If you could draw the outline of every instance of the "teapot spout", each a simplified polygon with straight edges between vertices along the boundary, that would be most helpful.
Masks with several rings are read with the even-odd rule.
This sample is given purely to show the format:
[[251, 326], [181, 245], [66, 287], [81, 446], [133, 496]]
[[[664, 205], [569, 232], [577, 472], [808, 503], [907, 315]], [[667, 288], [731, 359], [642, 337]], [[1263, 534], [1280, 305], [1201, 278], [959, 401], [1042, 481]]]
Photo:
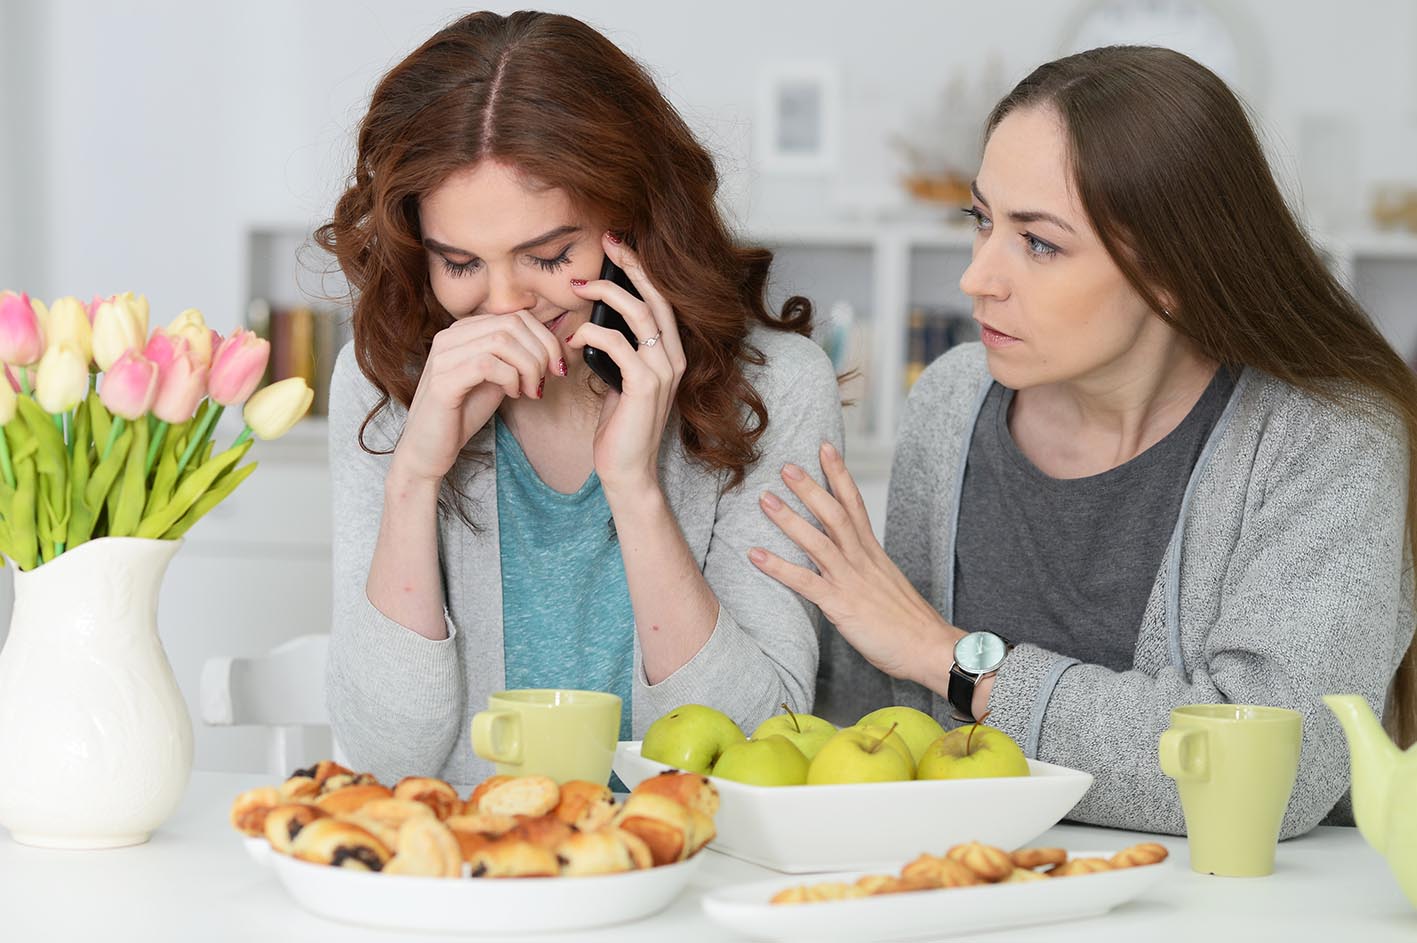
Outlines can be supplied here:
[[1394, 773], [1403, 754], [1386, 734], [1379, 720], [1365, 700], [1357, 695], [1326, 695], [1322, 699], [1342, 725], [1350, 750], [1353, 811], [1358, 828], [1367, 842], [1380, 853], [1385, 853], [1388, 835], [1388, 812]]

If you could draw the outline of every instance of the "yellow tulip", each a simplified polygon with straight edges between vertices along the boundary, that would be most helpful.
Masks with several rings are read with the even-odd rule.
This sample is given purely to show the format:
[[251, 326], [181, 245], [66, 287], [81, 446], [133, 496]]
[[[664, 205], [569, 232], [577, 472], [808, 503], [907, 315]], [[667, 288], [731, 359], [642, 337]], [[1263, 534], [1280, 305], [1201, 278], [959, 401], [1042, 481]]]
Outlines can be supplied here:
[[122, 295], [117, 295], [100, 303], [95, 311], [92, 329], [92, 352], [94, 360], [100, 370], [107, 371], [128, 351], [142, 353], [147, 340], [146, 324], [147, 316], [147, 305], [145, 299], [139, 304], [130, 291]]
[[66, 296], [55, 301], [44, 318], [43, 325], [47, 348], [66, 345], [81, 358], [86, 369], [92, 354], [92, 330], [85, 305], [74, 296]]
[[[50, 343], [38, 365], [35, 382], [35, 400], [48, 413], [61, 413], [72, 409], [86, 397], [89, 383], [88, 361], [68, 342]], [[55, 310], [59, 310], [60, 305], [56, 303]]]
[[243, 418], [246, 424], [257, 437], [266, 440], [273, 440], [285, 435], [308, 410], [313, 400], [314, 392], [302, 377], [292, 377], [272, 384], [254, 393], [247, 401], [243, 410]]
[[211, 332], [204, 320], [202, 313], [197, 308], [188, 308], [181, 312], [164, 331], [173, 341], [180, 337], [188, 341], [189, 349], [198, 366], [210, 366], [213, 354]]

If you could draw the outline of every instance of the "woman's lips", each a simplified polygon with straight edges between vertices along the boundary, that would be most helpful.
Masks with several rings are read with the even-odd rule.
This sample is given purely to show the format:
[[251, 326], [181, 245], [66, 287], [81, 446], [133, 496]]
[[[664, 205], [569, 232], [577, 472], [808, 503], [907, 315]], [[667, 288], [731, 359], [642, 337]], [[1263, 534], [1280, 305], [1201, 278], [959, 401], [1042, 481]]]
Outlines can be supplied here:
[[569, 311], [563, 311], [560, 315], [548, 322], [545, 322], [545, 327], [554, 334], [559, 327], [564, 321], [569, 313]]
[[997, 348], [1009, 346], [1020, 342], [1020, 339], [1003, 333], [985, 324], [981, 324], [981, 341], [987, 347]]

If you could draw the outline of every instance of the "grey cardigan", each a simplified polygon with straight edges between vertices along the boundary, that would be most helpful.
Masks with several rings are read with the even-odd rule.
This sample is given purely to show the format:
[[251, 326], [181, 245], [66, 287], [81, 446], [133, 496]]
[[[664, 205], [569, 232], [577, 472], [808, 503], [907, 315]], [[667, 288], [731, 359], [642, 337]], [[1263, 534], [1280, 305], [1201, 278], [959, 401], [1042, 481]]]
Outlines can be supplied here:
[[[1156, 749], [1172, 708], [1191, 703], [1254, 703], [1294, 708], [1304, 715], [1301, 766], [1281, 834], [1297, 835], [1317, 825], [1347, 792], [1348, 758], [1342, 731], [1318, 698], [1325, 693], [1360, 693], [1378, 712], [1414, 629], [1413, 587], [1404, 552], [1407, 446], [1400, 425], [1335, 407], [1255, 370], [1245, 369], [1191, 476], [1181, 511], [1145, 608], [1131, 671], [1118, 672], [1024, 643], [1011, 650], [995, 680], [988, 722], [1010, 734], [1032, 758], [1089, 771], [1096, 781], [1069, 818], [1119, 828], [1182, 834], [1184, 823], [1175, 786], [1159, 769]], [[953, 608], [954, 538], [968, 442], [991, 378], [982, 346], [970, 343], [948, 353], [924, 372], [910, 395], [894, 458], [887, 515], [886, 550], [914, 585], [948, 620]], [[947, 722], [950, 706], [940, 694], [876, 671], [834, 632], [823, 635], [817, 711], [842, 722], [887, 703], [912, 705]]]
[[[504, 683], [501, 586], [495, 467], [464, 460], [453, 469], [457, 487], [470, 498], [475, 531], [454, 516], [439, 515], [439, 547], [449, 638], [434, 642], [388, 619], [368, 601], [365, 586], [382, 515], [384, 482], [391, 456], [367, 454], [358, 444], [358, 430], [378, 395], [356, 365], [351, 344], [338, 357], [331, 390], [330, 445], [334, 513], [333, 564], [334, 601], [327, 675], [327, 699], [334, 735], [354, 766], [390, 783], [405, 775], [436, 775], [463, 787], [481, 781], [492, 769], [470, 750], [470, 719]], [[818, 449], [823, 440], [841, 446], [842, 418], [835, 376], [829, 359], [815, 343], [799, 335], [755, 327], [748, 340], [766, 356], [765, 366], [744, 365], [746, 374], [768, 409], [769, 425], [757, 444], [761, 457], [739, 488], [727, 489], [727, 477], [690, 460], [674, 427], [663, 437], [659, 479], [685, 539], [721, 606], [709, 640], [687, 664], [657, 684], [646, 683], [636, 637], [631, 721], [637, 738], [656, 717], [685, 702], [716, 705], [749, 731], [785, 702], [809, 709], [818, 660], [817, 609], [756, 569], [746, 557], [749, 548], [759, 545], [802, 565], [807, 559], [760, 511], [758, 497], [769, 488], [805, 514], [778, 477], [782, 465], [793, 461], [820, 479]], [[391, 449], [407, 414], [393, 403], [370, 424], [364, 441], [373, 449]], [[495, 455], [495, 437], [490, 422], [470, 443], [479, 451]]]

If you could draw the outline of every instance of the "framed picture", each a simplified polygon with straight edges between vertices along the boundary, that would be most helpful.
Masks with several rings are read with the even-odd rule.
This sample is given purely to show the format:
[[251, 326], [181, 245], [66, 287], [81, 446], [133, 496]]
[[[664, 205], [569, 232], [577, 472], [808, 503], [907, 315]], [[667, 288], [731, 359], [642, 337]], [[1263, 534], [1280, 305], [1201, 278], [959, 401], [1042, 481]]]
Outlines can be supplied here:
[[835, 169], [839, 146], [838, 139], [840, 119], [839, 79], [834, 65], [818, 62], [774, 63], [761, 73], [759, 100], [755, 124], [757, 165], [764, 171], [807, 174], [828, 173]]

